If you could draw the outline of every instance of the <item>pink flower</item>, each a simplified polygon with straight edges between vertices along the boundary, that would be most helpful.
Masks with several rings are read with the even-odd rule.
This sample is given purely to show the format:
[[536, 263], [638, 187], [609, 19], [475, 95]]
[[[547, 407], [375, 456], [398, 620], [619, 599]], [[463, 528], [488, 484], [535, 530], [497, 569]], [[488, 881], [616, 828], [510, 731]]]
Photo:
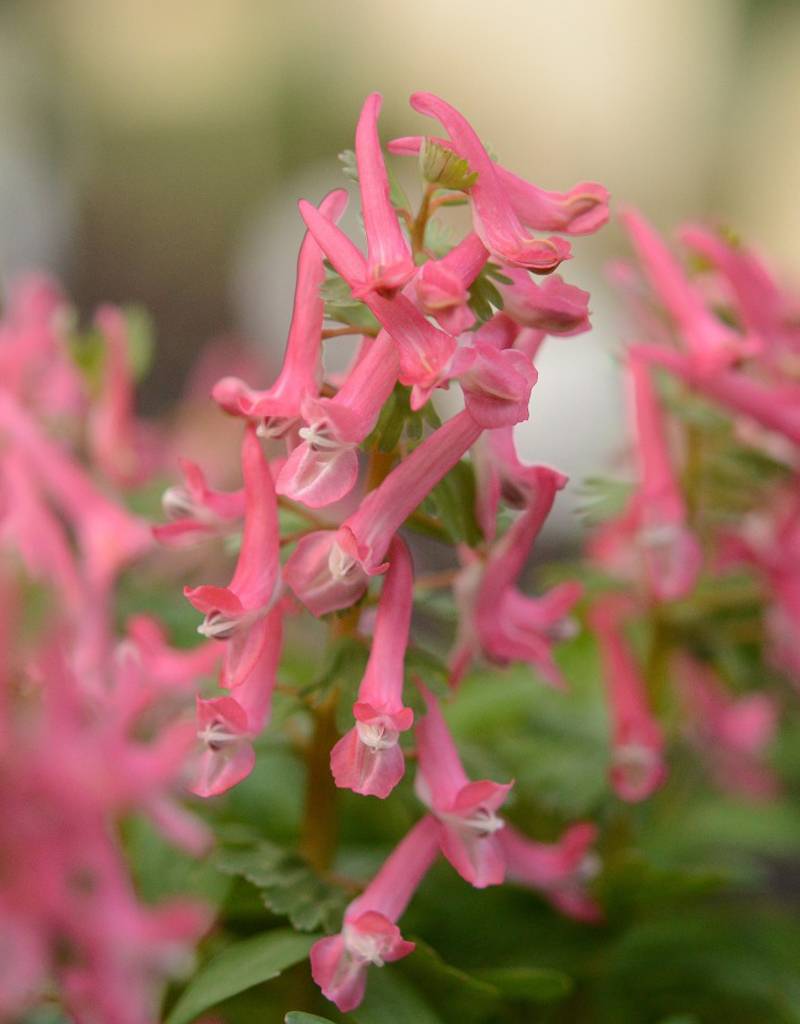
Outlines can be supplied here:
[[647, 365], [633, 349], [630, 354], [628, 371], [636, 429], [640, 487], [634, 499], [637, 541], [640, 545], [649, 588], [656, 598], [663, 601], [675, 600], [687, 596], [693, 589], [702, 566], [702, 554], [698, 541], [687, 526], [685, 502], [671, 465], [665, 426]]
[[639, 802], [646, 799], [663, 784], [668, 774], [664, 760], [664, 741], [660, 727], [648, 706], [645, 685], [622, 636], [622, 620], [626, 610], [625, 601], [607, 595], [594, 605], [590, 613], [590, 621], [599, 645], [608, 697], [608, 705], [613, 727], [611, 781], [617, 796], [628, 802]]
[[526, 465], [519, 460], [514, 442], [513, 429], [508, 427], [484, 432], [473, 447], [473, 462], [476, 478], [476, 517], [486, 540], [491, 542], [496, 534], [498, 510], [501, 502], [512, 509], [522, 509], [528, 506], [537, 490], [540, 477], [540, 467]]
[[[535, 230], [552, 231], [574, 235], [582, 235], [594, 233], [607, 223], [609, 216], [609, 193], [603, 186], [593, 182], [581, 182], [564, 193], [544, 190], [524, 180], [493, 161], [494, 171], [518, 219], [525, 225]], [[390, 152], [401, 155], [418, 154], [425, 140], [421, 136], [411, 136], [391, 140], [387, 147]], [[453, 149], [466, 159], [466, 151], [460, 149], [455, 137], [448, 140], [433, 138], [437, 144]]]
[[505, 873], [505, 862], [498, 833], [506, 823], [495, 813], [504, 801], [513, 783], [501, 784], [486, 780], [470, 783], [465, 773], [453, 740], [435, 698], [424, 686], [420, 685], [428, 713], [418, 720], [415, 729], [418, 748], [418, 770], [416, 786], [419, 797], [436, 817], [440, 825], [439, 839], [442, 852], [459, 874], [477, 889], [502, 883]]
[[[321, 377], [321, 337], [324, 307], [319, 290], [326, 277], [322, 254], [311, 235], [307, 234], [301, 246], [297, 268], [297, 283], [292, 317], [281, 371], [273, 385], [265, 391], [254, 391], [238, 378], [228, 377], [222, 379], [214, 386], [213, 397], [227, 412], [259, 421], [261, 434], [272, 437], [282, 437], [300, 416], [304, 397], [317, 394]], [[335, 190], [324, 197], [317, 215], [336, 222], [344, 211], [348, 197], [344, 190]]]
[[344, 926], [341, 933], [318, 940], [310, 951], [312, 977], [325, 996], [343, 1012], [350, 1012], [361, 1003], [365, 991], [367, 970], [370, 965], [379, 967], [408, 955], [415, 949], [414, 943], [404, 940], [396, 924], [438, 853], [438, 825], [431, 816], [426, 816], [415, 825], [398, 845], [362, 894], [351, 903], [345, 912]]
[[475, 421], [486, 430], [511, 425], [528, 419], [530, 395], [538, 375], [528, 356], [512, 349], [500, 350], [490, 344], [477, 339], [472, 344], [458, 349], [452, 363], [451, 376], [458, 379], [464, 394], [466, 408]]
[[370, 576], [384, 572], [388, 566], [383, 560], [395, 533], [428, 493], [453, 467], [477, 438], [481, 429], [465, 410], [453, 417], [422, 442], [413, 452], [391, 471], [382, 483], [365, 497], [357, 510], [335, 531], [318, 531], [303, 537], [285, 567], [286, 582], [311, 613], [317, 616], [351, 605], [364, 593]]
[[41, 487], [46, 489], [71, 523], [76, 533], [84, 564], [86, 579], [91, 588], [102, 591], [109, 586], [122, 567], [151, 548], [152, 538], [147, 525], [100, 491], [73, 457], [43, 435], [38, 426], [10, 395], [0, 394], [0, 430], [6, 432], [26, 458]]
[[508, 880], [534, 889], [542, 893], [562, 913], [579, 921], [593, 923], [602, 919], [602, 912], [594, 899], [586, 892], [586, 883], [595, 876], [599, 868], [599, 859], [590, 849], [597, 837], [597, 826], [588, 822], [582, 822], [569, 827], [557, 842], [549, 843], [538, 842], [528, 838], [509, 825], [499, 834], [506, 862]]
[[736, 698], [730, 694], [710, 666], [705, 665], [685, 655], [677, 664], [683, 700], [687, 713], [686, 731], [700, 753], [706, 757], [717, 784], [726, 790], [755, 799], [769, 799], [778, 793], [777, 780], [765, 761], [765, 750], [775, 736], [778, 710], [774, 700], [766, 693], [750, 693]]
[[141, 663], [144, 675], [155, 682], [170, 687], [180, 687], [197, 682], [200, 678], [210, 675], [216, 667], [220, 657], [219, 645], [210, 640], [191, 649], [183, 650], [172, 647], [168, 642], [164, 628], [155, 618], [147, 615], [136, 615], [128, 620], [126, 640]]
[[153, 534], [158, 541], [166, 546], [179, 547], [190, 545], [201, 539], [216, 536], [231, 529], [244, 515], [244, 491], [226, 492], [214, 490], [207, 483], [202, 469], [194, 463], [180, 458], [179, 462], [185, 482], [183, 486], [168, 487], [162, 498], [162, 505], [170, 523], [153, 526]]
[[396, 381], [399, 368], [396, 347], [386, 332], [382, 332], [373, 340], [369, 341], [365, 352], [350, 372], [334, 398], [306, 398], [301, 409], [306, 425], [299, 430], [301, 443], [292, 450], [276, 481], [276, 491], [313, 508], [326, 506], [346, 496], [356, 483], [358, 472], [358, 447], [373, 428], [381, 409], [391, 393]]
[[649, 282], [679, 331], [695, 368], [700, 375], [712, 375], [743, 355], [753, 351], [753, 339], [746, 339], [725, 325], [710, 312], [698, 291], [687, 279], [680, 266], [660, 237], [637, 211], [628, 208], [620, 217], [635, 248]]
[[489, 254], [477, 234], [470, 233], [441, 259], [428, 261], [421, 267], [415, 281], [417, 301], [423, 312], [435, 318], [442, 328], [450, 334], [456, 336], [469, 329], [475, 323], [475, 315], [469, 307], [469, 288], [475, 280], [489, 258]]
[[307, 202], [301, 201], [299, 205], [301, 214], [315, 240], [336, 270], [358, 297], [362, 299], [397, 345], [400, 365], [399, 381], [413, 389], [411, 406], [414, 410], [423, 406], [433, 390], [446, 380], [447, 370], [456, 347], [456, 339], [433, 326], [404, 294], [398, 294], [389, 299], [376, 293], [369, 285], [369, 272], [367, 262], [352, 241], [329, 220]]
[[494, 664], [506, 665], [514, 661], [523, 661], [533, 665], [549, 684], [559, 687], [566, 685], [552, 655], [553, 643], [571, 630], [568, 614], [581, 595], [581, 587], [575, 583], [562, 583], [540, 598], [528, 598], [517, 589], [516, 582], [526, 563], [532, 546], [551, 509], [556, 493], [566, 482], [566, 478], [552, 469], [532, 466], [528, 480], [530, 487], [530, 504], [502, 538], [490, 550], [483, 565], [471, 553], [464, 556], [465, 568], [456, 584], [456, 598], [459, 609], [459, 630], [451, 659], [452, 683], [457, 683], [467, 669], [471, 660], [481, 654]]
[[430, 93], [413, 93], [410, 100], [412, 107], [419, 112], [439, 120], [448, 133], [456, 151], [467, 160], [471, 170], [479, 175], [469, 192], [472, 205], [474, 229], [492, 255], [509, 264], [524, 267], [539, 272], [550, 272], [570, 256], [570, 246], [559, 238], [536, 239], [526, 231], [516, 214], [491, 159], [471, 126], [461, 114], [444, 101]]
[[233, 688], [244, 682], [256, 663], [267, 637], [268, 626], [267, 613], [278, 598], [281, 581], [279, 562], [279, 531], [277, 503], [269, 468], [262, 451], [253, 425], [248, 425], [243, 438], [241, 459], [245, 494], [245, 523], [241, 547], [234, 575], [228, 588], [206, 585], [184, 589], [185, 597], [206, 616], [199, 630], [207, 638], [226, 642], [225, 659], [221, 678], [224, 686]]
[[380, 93], [372, 93], [366, 99], [356, 130], [355, 147], [363, 218], [368, 247], [367, 270], [364, 292], [373, 289], [383, 295], [390, 296], [403, 287], [417, 271], [409, 247], [391, 203], [389, 182], [381, 151], [377, 127], [382, 100]]
[[331, 769], [337, 786], [351, 789], [355, 792], [385, 798], [403, 777], [404, 757], [398, 741], [400, 733], [409, 729], [413, 721], [413, 712], [402, 704], [405, 653], [408, 639], [413, 602], [413, 569], [409, 552], [401, 538], [395, 536], [389, 550], [390, 566], [384, 581], [369, 658], [353, 709], [356, 725], [340, 739], [331, 752]]
[[741, 415], [768, 429], [784, 436], [796, 445], [800, 445], [800, 387], [793, 383], [766, 383], [737, 370], [720, 370], [713, 374], [701, 372], [690, 358], [684, 354], [654, 346], [637, 345], [636, 352], [645, 360], [663, 367], [683, 381], [692, 389], [720, 404], [735, 415]]
[[88, 438], [93, 458], [106, 477], [121, 487], [132, 486], [143, 481], [154, 466], [155, 446], [148, 439], [142, 425], [137, 422], [135, 410], [135, 384], [130, 361], [127, 325], [123, 313], [117, 307], [106, 305], [98, 310], [95, 319], [104, 343], [103, 380], [100, 393], [90, 409], [88, 423]]
[[505, 268], [504, 273], [513, 280], [511, 285], [500, 284], [499, 288], [504, 300], [504, 312], [520, 325], [552, 335], [567, 336], [575, 335], [589, 330], [591, 326], [588, 317], [589, 293], [564, 282], [559, 275], [554, 274], [537, 285], [525, 271], [517, 268]]

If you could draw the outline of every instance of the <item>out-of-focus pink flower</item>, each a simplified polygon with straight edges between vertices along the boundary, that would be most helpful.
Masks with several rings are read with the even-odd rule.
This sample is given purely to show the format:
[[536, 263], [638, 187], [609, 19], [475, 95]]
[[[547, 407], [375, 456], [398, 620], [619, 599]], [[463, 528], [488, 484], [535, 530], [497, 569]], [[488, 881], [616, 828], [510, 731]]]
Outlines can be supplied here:
[[93, 460], [109, 480], [122, 487], [128, 487], [142, 482], [154, 467], [155, 451], [142, 424], [137, 421], [135, 410], [135, 386], [130, 360], [127, 325], [122, 310], [106, 304], [98, 310], [95, 320], [104, 343], [104, 351], [102, 384], [97, 398], [91, 405], [88, 420], [88, 438]]
[[421, 113], [439, 120], [448, 133], [456, 151], [467, 160], [471, 171], [479, 175], [469, 191], [472, 207], [474, 229], [491, 254], [508, 264], [546, 273], [551, 271], [571, 255], [569, 244], [558, 238], [538, 239], [528, 233], [519, 219], [496, 172], [494, 164], [471, 126], [462, 115], [446, 102], [431, 93], [413, 93], [410, 100], [412, 108]]
[[171, 486], [163, 493], [162, 506], [170, 522], [153, 526], [153, 534], [160, 543], [170, 547], [181, 547], [191, 545], [201, 539], [218, 535], [227, 531], [243, 517], [245, 504], [243, 488], [232, 492], [217, 491], [208, 486], [203, 470], [194, 463], [186, 459], [179, 459], [180, 466], [184, 480], [183, 486]]
[[537, 285], [526, 271], [511, 267], [503, 271], [513, 281], [509, 286], [500, 282], [498, 286], [504, 300], [503, 311], [520, 325], [552, 335], [571, 336], [587, 331], [591, 327], [588, 316], [589, 293], [564, 282], [559, 275], [554, 274]]
[[367, 97], [357, 125], [355, 143], [362, 211], [368, 248], [366, 279], [363, 288], [354, 293], [360, 298], [371, 289], [389, 297], [402, 288], [416, 272], [410, 249], [391, 203], [389, 182], [381, 151], [377, 125], [382, 99], [380, 93], [372, 93]]
[[241, 457], [245, 496], [245, 520], [243, 538], [235, 571], [229, 587], [205, 585], [184, 590], [185, 596], [205, 617], [199, 631], [208, 638], [225, 642], [226, 648], [221, 680], [224, 686], [233, 688], [244, 682], [256, 663], [267, 637], [267, 613], [279, 596], [281, 581], [279, 559], [279, 529], [277, 503], [269, 467], [261, 449], [254, 425], [248, 424], [244, 434]]
[[351, 789], [358, 793], [385, 798], [403, 777], [404, 759], [399, 743], [399, 734], [412, 726], [413, 712], [402, 704], [405, 653], [408, 639], [413, 601], [413, 569], [409, 552], [401, 538], [395, 537], [389, 549], [390, 566], [383, 584], [369, 658], [353, 709], [356, 725], [341, 738], [331, 751], [331, 769], [337, 786]]
[[191, 649], [182, 650], [172, 647], [168, 642], [165, 629], [159, 621], [150, 615], [134, 615], [128, 622], [126, 639], [141, 662], [144, 674], [149, 679], [164, 686], [180, 688], [195, 683], [215, 670], [221, 655], [220, 646], [212, 641], [205, 642]]
[[365, 991], [368, 967], [372, 965], [380, 967], [410, 954], [415, 948], [414, 943], [404, 940], [396, 924], [438, 853], [439, 829], [434, 817], [426, 816], [415, 825], [398, 845], [366, 888], [347, 908], [341, 933], [318, 940], [310, 951], [312, 977], [325, 996], [343, 1012], [350, 1012], [361, 1003]]
[[296, 595], [315, 616], [350, 606], [363, 594], [370, 576], [384, 572], [388, 566], [383, 560], [393, 537], [404, 521], [477, 439], [481, 429], [467, 411], [463, 411], [452, 418], [422, 442], [411, 454], [392, 470], [380, 485], [366, 496], [357, 510], [335, 531], [318, 531], [303, 537], [285, 566], [285, 579]]
[[664, 603], [686, 597], [693, 590], [702, 567], [702, 552], [698, 541], [687, 522], [686, 505], [671, 462], [666, 426], [651, 377], [651, 369], [639, 346], [633, 346], [628, 352], [627, 373], [636, 439], [636, 452], [639, 480], [636, 490], [621, 515], [601, 526], [590, 541], [589, 549], [594, 559], [608, 570], [624, 578], [642, 580], [651, 597]]
[[664, 758], [664, 741], [661, 729], [648, 705], [644, 681], [626, 645], [622, 632], [623, 622], [629, 610], [624, 599], [609, 595], [596, 602], [590, 612], [590, 623], [598, 640], [608, 698], [608, 708], [613, 731], [611, 777], [612, 786], [619, 797], [627, 802], [638, 802], [646, 799], [666, 781], [667, 770]]
[[[213, 397], [228, 412], [258, 421], [260, 433], [270, 437], [283, 437], [300, 416], [303, 398], [317, 394], [321, 378], [321, 338], [324, 310], [320, 288], [326, 277], [322, 254], [312, 235], [307, 234], [302, 243], [298, 259], [297, 280], [292, 317], [287, 340], [283, 366], [273, 385], [265, 391], [255, 391], [237, 378], [225, 377], [214, 386]], [[348, 197], [345, 190], [334, 190], [324, 198], [317, 212], [320, 217], [336, 222], [344, 211]]]
[[420, 269], [415, 281], [416, 295], [421, 309], [428, 315], [433, 316], [444, 330], [455, 336], [469, 329], [475, 323], [475, 316], [468, 304], [470, 287], [489, 258], [489, 254], [477, 234], [470, 233], [441, 259], [427, 261]]
[[349, 373], [334, 398], [306, 398], [301, 409], [306, 425], [298, 431], [302, 442], [294, 448], [277, 478], [276, 491], [313, 508], [326, 506], [346, 496], [352, 489], [358, 477], [358, 446], [371, 431], [396, 382], [399, 367], [396, 346], [387, 333], [382, 331], [377, 338], [369, 341], [366, 350]]
[[691, 358], [681, 353], [656, 346], [636, 345], [636, 352], [645, 360], [663, 367], [683, 381], [692, 389], [718, 403], [735, 415], [741, 415], [768, 429], [786, 437], [796, 445], [800, 445], [800, 386], [792, 382], [767, 383], [738, 370], [720, 370], [712, 374], [700, 372]]
[[751, 693], [737, 698], [730, 694], [711, 667], [685, 655], [679, 659], [677, 666], [680, 689], [686, 713], [686, 731], [701, 755], [706, 757], [717, 784], [724, 789], [755, 799], [769, 799], [778, 793], [777, 779], [765, 762], [765, 750], [775, 736], [778, 710], [775, 701], [766, 693]]
[[676, 326], [697, 374], [713, 375], [744, 355], [753, 353], [758, 346], [755, 337], [745, 338], [726, 325], [708, 310], [702, 296], [684, 274], [680, 266], [663, 241], [641, 214], [628, 208], [620, 217], [631, 239], [649, 282]]
[[484, 432], [473, 447], [473, 462], [476, 478], [476, 518], [487, 541], [492, 541], [496, 535], [498, 510], [501, 502], [512, 509], [523, 509], [530, 504], [536, 491], [540, 476], [539, 467], [526, 465], [519, 460], [514, 442], [513, 429], [509, 427]]
[[148, 526], [99, 490], [84, 470], [71, 455], [44, 436], [39, 427], [9, 394], [0, 394], [0, 430], [6, 433], [25, 456], [41, 487], [46, 490], [68, 519], [77, 535], [87, 581], [92, 588], [101, 591], [108, 587], [122, 567], [148, 550], [153, 543]]
[[502, 883], [505, 875], [505, 862], [498, 833], [506, 823], [496, 814], [514, 783], [502, 784], [486, 780], [470, 782], [463, 768], [454, 742], [435, 697], [425, 687], [420, 685], [428, 713], [417, 721], [415, 729], [418, 751], [417, 794], [436, 817], [440, 826], [439, 838], [442, 852], [461, 876], [478, 889]]
[[588, 821], [571, 825], [556, 842], [548, 843], [534, 841], [507, 824], [500, 834], [500, 842], [504, 852], [508, 880], [534, 889], [540, 892], [562, 913], [579, 921], [593, 923], [602, 920], [602, 912], [596, 901], [587, 891], [586, 885], [599, 871], [599, 858], [590, 850], [597, 837], [597, 827]]

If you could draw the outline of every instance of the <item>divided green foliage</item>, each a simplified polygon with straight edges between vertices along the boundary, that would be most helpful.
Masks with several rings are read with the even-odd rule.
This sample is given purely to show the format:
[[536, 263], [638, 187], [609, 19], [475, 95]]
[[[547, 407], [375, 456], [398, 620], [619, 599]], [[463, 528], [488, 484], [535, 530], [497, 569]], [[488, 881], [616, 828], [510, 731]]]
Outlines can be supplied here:
[[348, 898], [342, 889], [321, 879], [298, 853], [265, 840], [261, 840], [250, 844], [221, 850], [214, 861], [219, 870], [225, 874], [242, 877], [256, 887], [265, 906], [275, 914], [287, 917], [295, 929], [306, 932], [321, 929], [328, 932], [334, 931], [340, 926], [342, 914]]
[[446, 535], [453, 544], [465, 543], [472, 547], [477, 546], [483, 538], [475, 516], [475, 503], [476, 485], [472, 463], [462, 460], [451, 470], [429, 494], [420, 506], [422, 511], [437, 518]]
[[441, 425], [441, 420], [430, 400], [421, 410], [412, 411], [410, 407], [411, 389], [398, 383], [384, 405], [376, 424], [364, 442], [366, 451], [377, 450], [386, 453], [392, 453], [404, 439], [414, 444], [419, 442], [423, 437], [426, 426], [434, 430]]
[[495, 312], [502, 311], [504, 305], [502, 296], [497, 287], [497, 283], [506, 284], [512, 284], [511, 279], [502, 273], [499, 267], [489, 261], [483, 268], [469, 289], [469, 305], [480, 322], [484, 322], [492, 317]]

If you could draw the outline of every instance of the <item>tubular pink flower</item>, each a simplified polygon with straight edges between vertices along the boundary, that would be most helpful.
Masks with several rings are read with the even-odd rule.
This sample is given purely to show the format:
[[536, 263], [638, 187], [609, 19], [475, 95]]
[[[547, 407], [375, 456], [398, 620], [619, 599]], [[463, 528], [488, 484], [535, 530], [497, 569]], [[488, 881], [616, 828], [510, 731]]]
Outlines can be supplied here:
[[285, 567], [285, 579], [298, 598], [316, 616], [351, 605], [364, 593], [369, 576], [383, 573], [387, 567], [383, 559], [397, 530], [435, 485], [448, 473], [477, 438], [481, 430], [467, 411], [463, 411], [452, 418], [423, 441], [411, 454], [392, 470], [380, 485], [366, 496], [357, 510], [335, 531], [314, 532], [301, 539]]
[[692, 591], [702, 566], [702, 553], [697, 539], [687, 527], [685, 504], [670, 463], [665, 428], [647, 364], [632, 350], [629, 357], [628, 372], [631, 387], [636, 428], [640, 486], [634, 501], [638, 526], [637, 539], [642, 548], [644, 564], [650, 590], [660, 600], [667, 601], [682, 598]]
[[421, 267], [415, 281], [417, 301], [423, 312], [435, 318], [442, 328], [450, 334], [456, 336], [469, 329], [475, 323], [475, 315], [469, 307], [469, 288], [478, 276], [489, 257], [489, 253], [475, 232], [469, 234], [441, 259], [428, 261]]
[[682, 269], [663, 241], [645, 219], [636, 210], [628, 209], [621, 215], [621, 219], [636, 250], [650, 284], [663, 304], [679, 331], [698, 374], [712, 376], [743, 355], [753, 351], [753, 339], [744, 338], [718, 320], [706, 307], [702, 297], [687, 279]]
[[474, 229], [488, 250], [504, 262], [544, 273], [552, 271], [571, 254], [569, 245], [560, 238], [538, 239], [528, 234], [516, 214], [497, 175], [494, 164], [471, 126], [461, 114], [443, 100], [429, 93], [413, 93], [410, 99], [411, 107], [419, 112], [440, 121], [450, 137], [456, 150], [466, 159], [470, 167], [478, 176], [469, 193], [472, 205]]
[[166, 546], [177, 547], [189, 546], [204, 538], [216, 536], [227, 531], [243, 517], [245, 504], [243, 489], [232, 492], [217, 491], [209, 487], [201, 468], [189, 460], [179, 459], [184, 481], [184, 486], [170, 486], [162, 495], [162, 506], [170, 522], [152, 527], [153, 534], [158, 541]]
[[477, 338], [472, 344], [458, 349], [452, 363], [450, 375], [458, 380], [463, 392], [467, 410], [476, 422], [485, 429], [510, 426], [528, 419], [530, 394], [539, 375], [526, 354], [512, 349], [501, 350]]
[[787, 438], [796, 445], [800, 445], [800, 387], [793, 384], [767, 384], [734, 370], [722, 370], [713, 374], [700, 373], [691, 359], [680, 353], [654, 346], [637, 345], [635, 351], [645, 360], [663, 367], [683, 381], [693, 390], [719, 403], [735, 414], [739, 414]]
[[26, 457], [18, 449], [10, 448], [0, 460], [0, 536], [10, 540], [20, 555], [30, 577], [55, 584], [65, 608], [73, 615], [81, 614], [87, 596], [80, 573], [63, 526], [45, 503], [32, 476]]
[[367, 97], [357, 125], [355, 143], [362, 211], [368, 247], [367, 270], [367, 287], [389, 297], [403, 287], [417, 271], [410, 250], [390, 200], [390, 186], [380, 146], [377, 126], [382, 100], [380, 93], [372, 93]]
[[395, 961], [413, 952], [416, 944], [404, 940], [395, 922], [402, 914], [437, 855], [439, 830], [435, 819], [428, 815], [419, 821], [405, 836], [364, 891], [346, 908], [342, 933], [317, 940], [310, 952], [311, 971], [314, 980], [325, 996], [343, 1012], [350, 1012], [361, 1003], [365, 991], [367, 970], [370, 965], [379, 966]]
[[208, 700], [197, 698], [197, 736], [203, 746], [192, 791], [201, 797], [210, 797], [226, 791], [249, 775], [256, 761], [252, 742], [263, 730], [269, 719], [282, 643], [282, 609], [275, 605], [265, 617], [265, 639], [253, 668], [235, 690], [235, 696], [225, 696]]
[[165, 629], [157, 619], [148, 615], [135, 615], [127, 621], [126, 639], [132, 646], [141, 662], [144, 675], [157, 683], [170, 687], [180, 687], [194, 683], [199, 679], [212, 673], [216, 668], [221, 652], [218, 644], [208, 641], [188, 650], [174, 648], [168, 642]]
[[[521, 222], [534, 230], [551, 231], [573, 235], [584, 235], [594, 233], [607, 223], [609, 216], [609, 191], [596, 182], [582, 182], [563, 193], [542, 189], [522, 179], [493, 161], [494, 171], [510, 204]], [[413, 155], [419, 153], [424, 141], [422, 136], [409, 136], [391, 140], [387, 145], [388, 151], [400, 155]], [[452, 148], [466, 159], [466, 152], [460, 149], [455, 139], [449, 140], [434, 138], [434, 142], [447, 148]]]
[[459, 610], [459, 629], [451, 661], [451, 682], [457, 684], [473, 657], [481, 654], [494, 664], [507, 665], [514, 661], [523, 661], [534, 666], [551, 685], [561, 688], [566, 686], [552, 655], [553, 643], [569, 634], [571, 625], [568, 614], [581, 595], [581, 587], [576, 583], [563, 583], [539, 598], [526, 597], [516, 588], [516, 582], [526, 563], [532, 546], [552, 507], [557, 492], [566, 482], [566, 478], [554, 470], [540, 466], [531, 468], [526, 476], [530, 489], [529, 505], [499, 542], [490, 549], [484, 566], [470, 559], [457, 585], [456, 594]]
[[89, 586], [102, 592], [111, 583], [122, 567], [145, 552], [153, 543], [147, 524], [128, 513], [123, 507], [101, 493], [76, 461], [43, 435], [37, 425], [10, 395], [0, 393], [0, 430], [6, 432], [25, 455], [40, 484], [60, 507], [74, 527], [84, 561], [86, 578]]
[[402, 538], [394, 537], [389, 550], [390, 566], [384, 581], [369, 658], [353, 709], [356, 725], [340, 739], [331, 752], [331, 770], [337, 786], [362, 794], [386, 798], [402, 777], [404, 772], [404, 757], [398, 741], [400, 733], [409, 729], [413, 722], [413, 712], [402, 704], [405, 652], [407, 648], [413, 602], [413, 567], [408, 549]]
[[507, 427], [484, 432], [473, 447], [473, 461], [476, 479], [476, 517], [486, 540], [493, 541], [496, 534], [498, 508], [501, 502], [510, 508], [523, 509], [529, 505], [536, 491], [540, 476], [539, 467], [526, 465], [519, 460], [514, 441], [513, 428]]
[[334, 398], [307, 398], [302, 405], [303, 417], [307, 425], [298, 431], [302, 441], [290, 454], [276, 481], [276, 491], [313, 508], [323, 507], [345, 497], [355, 485], [358, 474], [358, 446], [371, 431], [396, 382], [399, 368], [396, 346], [387, 333], [382, 331], [375, 339], [370, 341], [364, 353], [350, 372]]
[[[325, 279], [325, 271], [322, 254], [313, 237], [307, 233], [301, 246], [297, 266], [297, 283], [283, 366], [273, 385], [265, 391], [254, 391], [238, 378], [226, 377], [219, 381], [213, 389], [213, 397], [227, 412], [260, 421], [260, 430], [265, 436], [282, 437], [301, 414], [302, 401], [306, 396], [317, 394], [321, 377], [321, 336], [324, 313], [324, 304], [319, 291]], [[337, 221], [344, 211], [348, 198], [346, 190], [334, 190], [323, 199], [317, 212], [323, 220]]]
[[721, 788], [754, 799], [769, 799], [776, 795], [779, 787], [774, 774], [765, 762], [765, 749], [775, 736], [778, 710], [773, 699], [766, 693], [751, 693], [735, 698], [726, 689], [711, 667], [703, 664], [688, 656], [683, 656], [678, 663], [680, 687], [686, 712], [686, 726], [689, 737], [697, 748], [707, 759], [713, 776]]
[[417, 409], [424, 405], [432, 391], [446, 379], [447, 370], [456, 347], [456, 339], [434, 327], [404, 294], [398, 294], [388, 300], [364, 284], [368, 281], [368, 268], [364, 257], [348, 237], [310, 204], [302, 200], [299, 205], [301, 215], [317, 243], [336, 270], [351, 288], [356, 296], [362, 299], [397, 345], [400, 364], [399, 378], [402, 384], [413, 387], [412, 408]]
[[106, 477], [122, 487], [140, 483], [147, 475], [149, 468], [145, 455], [144, 439], [135, 414], [135, 387], [129, 360], [127, 328], [122, 311], [113, 306], [105, 305], [98, 310], [95, 320], [104, 341], [103, 383], [99, 396], [90, 409], [88, 427], [88, 439], [93, 458]]
[[564, 282], [559, 275], [554, 274], [537, 285], [523, 269], [507, 268], [503, 272], [512, 279], [512, 285], [498, 285], [503, 298], [505, 314], [521, 325], [550, 335], [571, 336], [587, 331], [591, 327], [588, 316], [589, 293]]
[[196, 609], [204, 613], [205, 618], [198, 630], [206, 637], [227, 643], [221, 679], [224, 686], [233, 688], [243, 683], [252, 670], [267, 639], [268, 626], [266, 615], [277, 599], [280, 590], [279, 533], [277, 502], [268, 464], [261, 450], [254, 426], [250, 423], [245, 430], [241, 455], [245, 497], [245, 517], [243, 538], [235, 572], [228, 588], [208, 585], [184, 589], [184, 594]]
[[417, 795], [436, 817], [440, 825], [439, 841], [442, 852], [459, 874], [477, 889], [502, 883], [505, 875], [505, 863], [498, 834], [506, 822], [496, 814], [514, 783], [502, 784], [486, 780], [470, 782], [464, 771], [454, 742], [435, 697], [419, 683], [428, 713], [418, 720], [415, 727], [418, 753]]
[[784, 296], [766, 268], [753, 252], [738, 246], [731, 245], [710, 230], [700, 225], [686, 225], [680, 231], [680, 238], [687, 246], [707, 259], [718, 269], [730, 286], [745, 329], [757, 335], [770, 345], [781, 342], [786, 325], [786, 302]]
[[570, 826], [556, 843], [543, 843], [532, 840], [508, 825], [500, 832], [500, 840], [506, 861], [507, 880], [538, 890], [562, 913], [579, 921], [592, 923], [602, 920], [602, 913], [596, 902], [586, 891], [586, 883], [596, 875], [599, 868], [599, 858], [590, 849], [597, 837], [597, 827], [588, 821]]
[[628, 802], [639, 802], [648, 798], [666, 780], [667, 770], [664, 758], [664, 741], [660, 726], [648, 707], [645, 686], [622, 635], [622, 620], [625, 608], [623, 600], [607, 595], [594, 605], [590, 613], [590, 624], [596, 635], [604, 668], [604, 675], [613, 730], [611, 778], [612, 786], [619, 797]]

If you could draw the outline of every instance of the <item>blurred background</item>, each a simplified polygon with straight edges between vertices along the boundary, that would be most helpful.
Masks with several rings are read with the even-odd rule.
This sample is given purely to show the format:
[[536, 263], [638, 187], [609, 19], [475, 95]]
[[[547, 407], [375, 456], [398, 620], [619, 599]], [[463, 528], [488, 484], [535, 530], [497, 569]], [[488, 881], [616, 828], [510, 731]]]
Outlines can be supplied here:
[[[144, 303], [154, 316], [158, 343], [155, 364], [141, 401], [149, 412], [163, 411], [178, 398], [190, 367], [206, 341], [230, 333], [245, 337], [274, 366], [283, 346], [292, 295], [295, 252], [302, 231], [294, 203], [301, 195], [315, 200], [343, 180], [335, 155], [349, 146], [363, 97], [374, 88], [384, 92], [383, 137], [416, 132], [423, 121], [406, 106], [411, 90], [437, 91], [464, 112], [504, 164], [545, 187], [563, 189], [584, 178], [608, 185], [617, 203], [636, 203], [665, 231], [684, 219], [707, 218], [725, 223], [767, 252], [790, 275], [800, 262], [800, 60], [800, 4], [794, 0], [562, 0], [557, 4], [528, 0], [346, 0], [340, 3], [308, 0], [6, 0], [0, 6], [0, 278], [4, 284], [21, 269], [43, 265], [59, 274], [84, 316], [101, 300]], [[621, 326], [615, 301], [602, 277], [605, 260], [626, 250], [614, 225], [595, 238], [577, 239], [564, 277], [592, 291], [594, 334], [547, 342], [530, 423], [519, 429], [524, 455], [555, 463], [577, 479], [605, 468], [620, 445], [623, 411], [610, 352]]]

